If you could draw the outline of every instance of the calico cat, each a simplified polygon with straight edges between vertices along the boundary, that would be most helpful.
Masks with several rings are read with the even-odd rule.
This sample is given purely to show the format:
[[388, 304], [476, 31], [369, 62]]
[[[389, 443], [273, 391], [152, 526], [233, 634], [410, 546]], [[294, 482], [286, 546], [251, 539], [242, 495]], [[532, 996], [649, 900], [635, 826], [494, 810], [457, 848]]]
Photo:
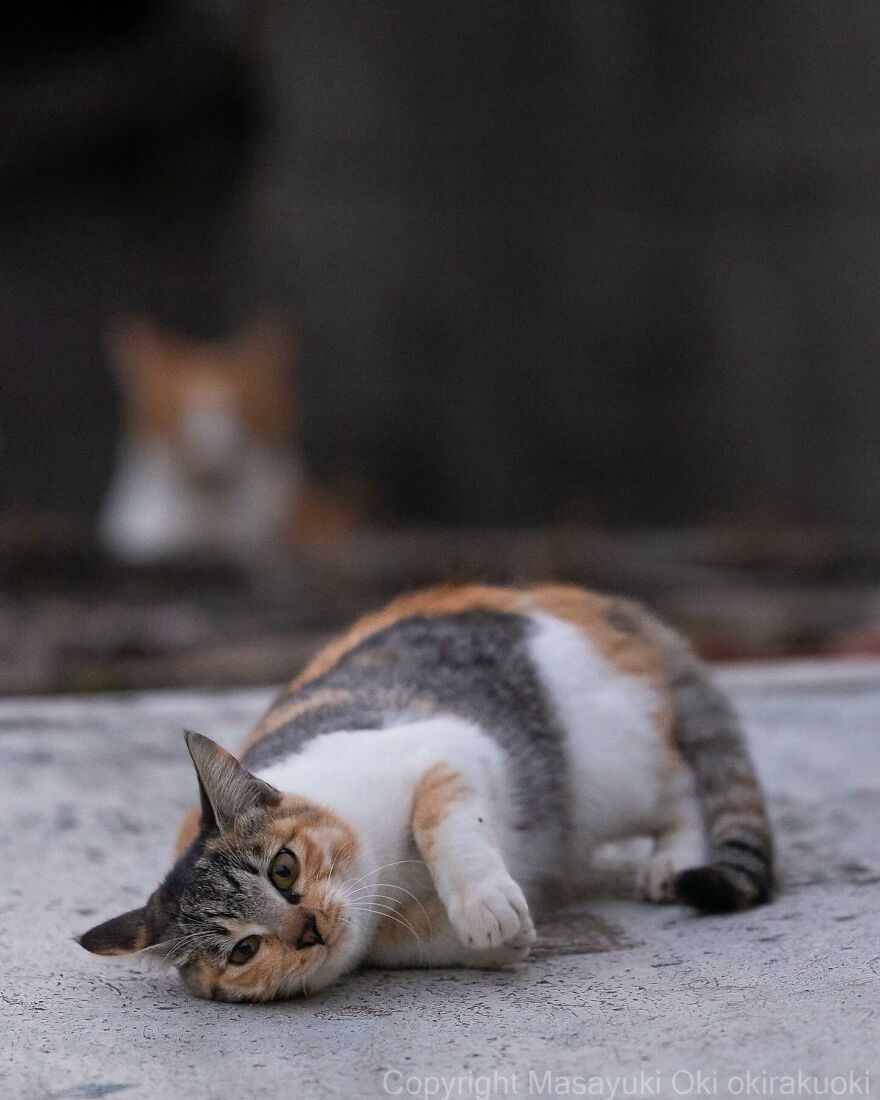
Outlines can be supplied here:
[[131, 563], [146, 563], [193, 555], [246, 564], [267, 551], [282, 536], [300, 492], [301, 476], [292, 449], [295, 409], [288, 371], [293, 350], [289, 327], [281, 318], [267, 314], [254, 320], [239, 333], [218, 342], [188, 340], [164, 331], [147, 320], [120, 320], [111, 332], [111, 352], [119, 374], [125, 414], [124, 432], [116, 474], [102, 515], [101, 534], [106, 547], [117, 557]]
[[684, 641], [634, 603], [564, 585], [525, 589], [477, 586], [439, 588], [405, 596], [363, 619], [323, 650], [275, 701], [243, 746], [241, 762], [199, 733], [185, 735], [201, 791], [201, 811], [192, 811], [180, 831], [178, 862], [144, 907], [111, 919], [82, 935], [81, 946], [102, 955], [151, 949], [177, 966], [187, 987], [199, 997], [233, 1001], [261, 1001], [321, 989], [358, 965], [502, 967], [526, 958], [535, 935], [528, 906], [544, 881], [578, 876], [600, 843], [638, 835], [653, 838], [653, 853], [641, 869], [638, 889], [648, 901], [685, 903], [707, 913], [740, 910], [770, 900], [774, 888], [774, 850], [763, 798], [734, 713]]

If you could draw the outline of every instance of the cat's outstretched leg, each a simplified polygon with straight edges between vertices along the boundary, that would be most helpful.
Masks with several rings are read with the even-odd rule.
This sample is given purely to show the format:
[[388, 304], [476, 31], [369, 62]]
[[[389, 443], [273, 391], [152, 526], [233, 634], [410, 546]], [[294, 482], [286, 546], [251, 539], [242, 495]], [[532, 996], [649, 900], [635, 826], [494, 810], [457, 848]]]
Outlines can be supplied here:
[[534, 931], [526, 900], [521, 889], [508, 872], [499, 845], [499, 823], [489, 795], [490, 781], [472, 759], [459, 769], [453, 764], [439, 763], [427, 769], [417, 785], [413, 808], [412, 825], [415, 842], [430, 872], [450, 923], [462, 945], [471, 951], [482, 951], [533, 941]]

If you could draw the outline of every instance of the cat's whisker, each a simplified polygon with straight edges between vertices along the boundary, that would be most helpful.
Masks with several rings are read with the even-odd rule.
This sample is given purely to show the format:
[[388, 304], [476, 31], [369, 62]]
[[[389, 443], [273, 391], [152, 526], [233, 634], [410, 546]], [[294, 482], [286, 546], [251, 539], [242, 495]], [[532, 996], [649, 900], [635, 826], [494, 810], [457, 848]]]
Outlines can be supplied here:
[[[399, 891], [406, 895], [414, 901], [421, 911], [429, 927], [430, 927], [430, 919], [422, 902], [413, 892], [396, 884], [388, 883], [376, 883], [375, 887], [388, 888]], [[369, 891], [370, 887], [363, 886], [359, 888], [351, 897], [351, 901], [356, 901]]]
[[147, 947], [144, 951], [151, 951], [163, 956], [172, 961], [185, 960], [190, 954], [194, 946], [198, 945], [208, 939], [216, 937], [216, 933], [209, 930], [200, 930], [176, 938], [170, 941], [164, 941]]
[[354, 911], [368, 912], [399, 924], [409, 930], [414, 937], [421, 942], [421, 938], [411, 923], [400, 915], [397, 911], [390, 907], [377, 902], [369, 906], [363, 907], [357, 907]]
[[[360, 903], [378, 903], [377, 899], [383, 899], [394, 904], [392, 906], [394, 912], [400, 914], [400, 900], [387, 894], [374, 894], [367, 896], [362, 896], [350, 899], [350, 904], [354, 905]], [[430, 919], [423, 905], [416, 899], [415, 899], [429, 927], [430, 927]]]
[[[417, 932], [411, 923], [394, 912], [387, 912], [383, 913], [369, 907], [356, 907], [355, 911], [366, 912], [378, 917], [382, 920], [389, 920], [400, 925], [410, 932], [419, 945], [420, 959], [422, 955], [429, 957], [425, 944], [421, 936]], [[388, 906], [381, 906], [381, 909], [388, 910]]]
[[383, 870], [388, 869], [406, 864], [419, 864], [426, 867], [425, 861], [419, 859], [406, 859], [378, 866], [358, 878], [344, 884], [347, 886], [354, 886], [362, 882], [367, 878]]
[[[380, 882], [373, 885], [376, 887], [383, 888], [387, 888], [401, 892], [411, 899], [425, 912], [422, 902], [413, 892], [397, 884]], [[367, 891], [371, 888], [365, 886], [359, 888], [352, 897], [356, 898], [363, 892]]]
[[400, 899], [394, 897], [386, 894], [373, 894], [351, 899], [353, 902], [364, 901], [371, 901], [377, 899], [383, 899], [393, 903], [395, 908], [398, 908], [400, 904]]
[[390, 917], [397, 919], [398, 923], [402, 923], [409, 927], [415, 937], [419, 937], [412, 925], [395, 906], [390, 906], [376, 900], [368, 899], [359, 904], [351, 907], [355, 911], [364, 911], [365, 908], [374, 910], [383, 910], [387, 912]]
[[418, 901], [417, 896], [411, 891], [395, 883], [381, 882], [376, 882], [369, 885], [364, 885], [356, 889], [355, 893], [360, 893], [376, 887], [387, 888], [393, 889], [405, 894], [413, 900]]
[[[362, 903], [365, 905], [369, 905], [375, 908], [380, 908], [394, 915], [400, 915], [399, 911], [396, 907], [387, 905], [378, 901], [369, 900]], [[401, 919], [404, 919], [401, 915]]]

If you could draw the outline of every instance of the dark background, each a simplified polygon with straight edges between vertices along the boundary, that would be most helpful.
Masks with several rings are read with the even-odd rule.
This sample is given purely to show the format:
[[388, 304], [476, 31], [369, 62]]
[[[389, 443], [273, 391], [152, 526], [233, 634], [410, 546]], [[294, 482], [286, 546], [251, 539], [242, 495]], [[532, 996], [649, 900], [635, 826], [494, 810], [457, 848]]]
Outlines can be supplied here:
[[[19, 592], [21, 551], [68, 555], [39, 593], [70, 594], [85, 575], [94, 603], [107, 580], [85, 549], [114, 467], [121, 406], [101, 339], [109, 317], [134, 308], [195, 336], [231, 332], [258, 304], [272, 300], [295, 316], [301, 336], [296, 381], [304, 412], [299, 447], [315, 479], [355, 477], [371, 484], [378, 523], [423, 531], [479, 532], [578, 526], [585, 535], [632, 535], [560, 571], [664, 598], [669, 572], [626, 566], [661, 532], [724, 531], [722, 540], [663, 542], [662, 559], [711, 567], [764, 568], [782, 586], [859, 585], [856, 601], [871, 624], [878, 611], [880, 480], [877, 372], [880, 320], [880, 7], [872, 0], [722, 3], [622, 0], [347, 3], [136, 2], [105, 14], [7, 5], [0, 52], [0, 545], [14, 550], [9, 592]], [[445, 572], [448, 561], [397, 571], [400, 583]], [[798, 619], [781, 649], [799, 649], [790, 638], [829, 630]], [[551, 570], [555, 559], [538, 554], [523, 573]], [[834, 629], [857, 628], [851, 610], [833, 617]], [[321, 599], [310, 589], [313, 619], [322, 620]], [[20, 683], [79, 686], [62, 677]], [[138, 580], [125, 579], [126, 598], [138, 599]]]

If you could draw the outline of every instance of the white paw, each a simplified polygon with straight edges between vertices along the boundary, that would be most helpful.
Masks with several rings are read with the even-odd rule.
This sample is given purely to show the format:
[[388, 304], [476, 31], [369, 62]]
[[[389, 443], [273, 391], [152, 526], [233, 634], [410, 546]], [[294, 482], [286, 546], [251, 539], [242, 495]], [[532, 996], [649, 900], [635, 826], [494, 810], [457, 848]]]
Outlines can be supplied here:
[[495, 948], [469, 952], [464, 961], [465, 965], [479, 968], [496, 969], [516, 964], [527, 958], [531, 950], [531, 946], [535, 936], [533, 928], [529, 934], [517, 935], [514, 940]]
[[659, 853], [649, 858], [639, 867], [636, 878], [636, 888], [638, 896], [645, 900], [658, 903], [671, 903], [676, 901], [674, 890], [675, 878], [684, 868], [674, 855]]
[[492, 874], [484, 881], [467, 889], [449, 901], [447, 908], [450, 921], [461, 943], [474, 950], [484, 950], [504, 945], [527, 954], [535, 935], [526, 900], [519, 886], [504, 870]]

